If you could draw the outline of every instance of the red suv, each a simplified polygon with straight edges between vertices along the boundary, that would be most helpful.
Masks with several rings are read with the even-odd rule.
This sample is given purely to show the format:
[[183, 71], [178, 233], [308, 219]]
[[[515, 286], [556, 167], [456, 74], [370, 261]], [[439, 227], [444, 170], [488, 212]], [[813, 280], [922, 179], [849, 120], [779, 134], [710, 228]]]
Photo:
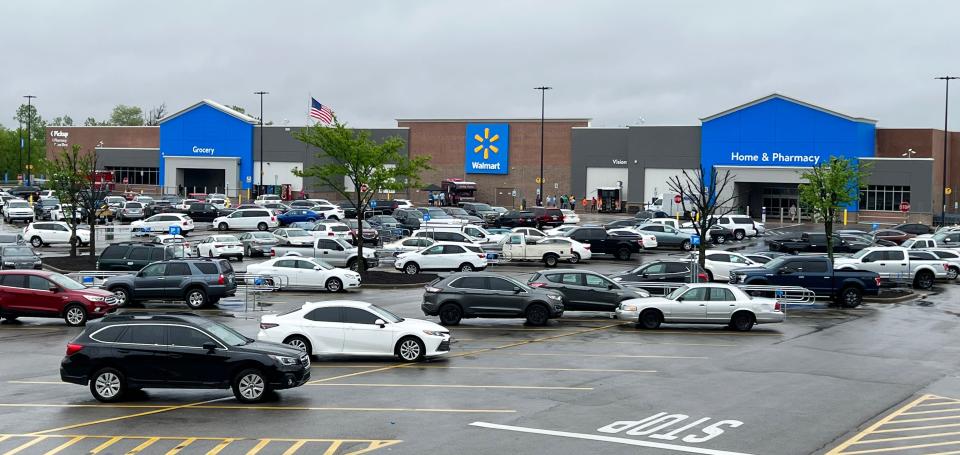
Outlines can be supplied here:
[[538, 228], [546, 226], [553, 227], [558, 227], [564, 224], [564, 216], [562, 212], [559, 208], [555, 208], [533, 207], [531, 210], [534, 215], [536, 223]]
[[95, 288], [88, 288], [63, 274], [39, 270], [9, 270], [0, 272], [0, 317], [10, 321], [20, 317], [62, 317], [69, 326], [83, 326], [87, 320], [102, 317], [118, 308], [115, 295], [107, 291]]

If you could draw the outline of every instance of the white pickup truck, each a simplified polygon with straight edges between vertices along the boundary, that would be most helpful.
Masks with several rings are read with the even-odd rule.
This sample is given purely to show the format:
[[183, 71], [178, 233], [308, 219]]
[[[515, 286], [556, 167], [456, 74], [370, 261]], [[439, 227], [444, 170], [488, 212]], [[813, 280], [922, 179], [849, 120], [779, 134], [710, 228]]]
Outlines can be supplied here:
[[956, 249], [960, 248], [960, 233], [956, 232], [941, 232], [934, 234], [928, 234], [920, 235], [916, 237], [908, 239], [901, 244], [902, 247], [910, 249], [941, 248], [951, 248]]
[[882, 280], [911, 280], [914, 287], [921, 289], [928, 289], [932, 287], [936, 279], [948, 279], [950, 267], [948, 262], [943, 260], [932, 260], [918, 257], [912, 258], [908, 249], [903, 247], [871, 247], [862, 250], [849, 257], [839, 258], [834, 259], [834, 269], [839, 270], [852, 270], [871, 271], [879, 274]]
[[573, 257], [572, 251], [566, 244], [546, 243], [538, 243], [544, 238], [538, 237], [529, 237], [524, 234], [512, 233], [503, 238], [496, 247], [485, 248], [488, 252], [487, 263], [524, 262], [542, 262], [548, 267], [555, 267], [561, 260], [566, 261]]

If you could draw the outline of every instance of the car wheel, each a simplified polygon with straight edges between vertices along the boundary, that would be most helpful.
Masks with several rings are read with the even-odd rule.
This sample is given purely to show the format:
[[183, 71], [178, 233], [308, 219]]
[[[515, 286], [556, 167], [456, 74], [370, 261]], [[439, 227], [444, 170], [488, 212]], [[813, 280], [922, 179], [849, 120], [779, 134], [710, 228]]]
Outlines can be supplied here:
[[229, 227], [228, 227], [227, 223], [223, 222], [221, 222], [218, 226], [218, 230], [220, 231], [224, 231], [228, 230]]
[[455, 326], [459, 324], [462, 318], [462, 310], [458, 305], [450, 303], [452, 304], [446, 304], [441, 307], [439, 311], [439, 316], [441, 325], [448, 326]]
[[252, 257], [250, 249], [247, 247], [244, 248], [244, 252], [243, 254], [248, 257]]
[[684, 251], [689, 251], [692, 249], [692, 245], [690, 241], [689, 240], [685, 240], [680, 244], [680, 249]]
[[840, 296], [841, 296], [840, 303], [844, 308], [854, 308], [860, 305], [862, 301], [862, 293], [859, 288], [853, 287], [847, 287], [842, 290]]
[[237, 261], [239, 262], [243, 262], [243, 255], [239, 255], [241, 256], [237, 256]]
[[194, 288], [187, 291], [185, 298], [186, 303], [188, 307], [195, 310], [202, 308], [207, 305], [207, 295], [202, 289], [198, 288]]
[[357, 260], [358, 259], [355, 258], [348, 260], [347, 264], [346, 264], [348, 269], [352, 271], [358, 271], [358, 265]]
[[405, 273], [409, 275], [414, 275], [419, 273], [420, 269], [420, 267], [414, 262], [410, 262], [406, 264], [405, 265], [403, 269]]
[[117, 300], [118, 306], [124, 307], [132, 303], [131, 295], [130, 291], [126, 288], [122, 287], [118, 287], [108, 290], [113, 293]]
[[579, 263], [581, 258], [578, 252], [573, 252], [571, 258], [567, 260], [569, 263], [574, 264]]
[[921, 289], [929, 289], [933, 287], [934, 281], [934, 276], [932, 272], [925, 270], [921, 270], [923, 271], [918, 272], [915, 278], [914, 283], [914, 287]]
[[304, 337], [297, 335], [286, 338], [283, 343], [298, 349], [302, 352], [308, 355], [312, 355], [312, 347], [309, 341]]
[[734, 238], [739, 241], [743, 240], [745, 237], [745, 232], [742, 230], [736, 230], [734, 233]]
[[662, 321], [662, 315], [658, 310], [648, 309], [640, 313], [638, 320], [638, 327], [644, 329], [651, 330], [659, 328]]
[[625, 248], [621, 248], [617, 251], [616, 255], [617, 259], [626, 261], [630, 259], [630, 257], [631, 253], [629, 249]]
[[238, 401], [245, 403], [253, 403], [262, 401], [269, 391], [269, 385], [260, 371], [255, 369], [247, 369], [240, 372], [235, 378], [232, 385], [233, 392]]
[[328, 292], [334, 293], [339, 292], [343, 290], [343, 283], [339, 278], [333, 277], [326, 280], [325, 287]]
[[726, 241], [726, 236], [722, 234], [721, 234], [714, 236], [716, 244], [724, 244]]
[[113, 368], [103, 368], [95, 373], [91, 378], [89, 387], [94, 398], [102, 402], [116, 402], [121, 400], [126, 390], [125, 378], [121, 372]]
[[213, 254], [212, 250], [209, 250], [208, 252], [208, 256], [209, 258], [213, 258], [214, 257]]
[[550, 268], [555, 267], [557, 266], [558, 262], [558, 258], [556, 255], [552, 254], [548, 254], [544, 256], [543, 261], [546, 267]]
[[549, 319], [549, 313], [547, 308], [541, 304], [531, 304], [526, 311], [526, 320], [529, 325], [536, 326], [542, 326], [547, 324]]
[[72, 304], [67, 306], [64, 312], [64, 319], [68, 326], [76, 327], [85, 325], [87, 318], [87, 313], [81, 304]]
[[265, 231], [268, 229], [268, 225], [266, 223], [262, 222], [260, 223], [258, 223], [257, 228], [259, 231]]
[[754, 316], [750, 313], [745, 311], [734, 313], [728, 326], [737, 331], [745, 332], [750, 330], [753, 326], [755, 322]]
[[42, 239], [38, 236], [33, 236], [35, 237], [32, 237], [30, 242], [33, 247], [38, 248], [42, 247], [43, 243]]
[[953, 280], [957, 279], [960, 274], [960, 270], [956, 267], [952, 267], [948, 270], [947, 274], [947, 278], [951, 280]]
[[469, 263], [464, 263], [459, 266], [458, 270], [461, 272], [470, 272], [474, 271], [474, 267]]
[[406, 362], [416, 362], [422, 360], [425, 354], [425, 347], [422, 341], [414, 337], [404, 337], [398, 343], [396, 349], [396, 355], [402, 360]]

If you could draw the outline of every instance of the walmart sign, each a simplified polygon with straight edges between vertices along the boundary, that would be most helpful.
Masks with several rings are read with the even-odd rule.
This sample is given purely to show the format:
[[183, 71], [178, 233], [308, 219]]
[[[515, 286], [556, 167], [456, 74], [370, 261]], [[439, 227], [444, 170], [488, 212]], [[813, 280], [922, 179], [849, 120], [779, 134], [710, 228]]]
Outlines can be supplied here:
[[488, 123], [481, 124], [467, 124], [465, 142], [465, 172], [469, 174], [509, 174], [509, 125], [505, 123], [492, 124]]

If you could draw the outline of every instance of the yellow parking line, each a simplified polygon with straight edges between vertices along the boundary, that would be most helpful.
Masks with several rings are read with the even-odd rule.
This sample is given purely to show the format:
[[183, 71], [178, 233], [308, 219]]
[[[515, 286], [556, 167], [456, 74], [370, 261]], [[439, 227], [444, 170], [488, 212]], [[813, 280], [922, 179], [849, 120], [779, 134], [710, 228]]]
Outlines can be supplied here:
[[378, 449], [394, 445], [399, 443], [402, 441], [396, 440], [392, 441], [388, 440], [380, 440], [378, 441], [370, 441], [368, 447], [358, 450], [343, 454], [344, 455], [359, 455], [371, 452]]
[[206, 455], [217, 455], [236, 439], [228, 438], [223, 440], [219, 444], [206, 453]]
[[[448, 413], [512, 413], [517, 411], [510, 409], [463, 409], [441, 408], [404, 408], [396, 407], [392, 408], [378, 407], [319, 407], [297, 406], [219, 405], [198, 405], [182, 408], [189, 410], [252, 410], [275, 411], [325, 411], [346, 412], [350, 411], [363, 412], [425, 412]], [[102, 408], [109, 409], [113, 408], [130, 409], [165, 409], [169, 407], [164, 405], [139, 405], [107, 404], [11, 404], [0, 404], [0, 407], [9, 407], [13, 408], [20, 407], [29, 408], [33, 407], [64, 408]]]
[[880, 430], [876, 430], [872, 433], [885, 433], [898, 432], [915, 431], [931, 429], [946, 428], [956, 427], [960, 426], [960, 422], [955, 424], [950, 424], [934, 425], [914, 427], [895, 428], [889, 429]]
[[[864, 440], [858, 441], [853, 444], [864, 444], [886, 442], [898, 441], [903, 440], [912, 440], [917, 439], [938, 437], [947, 436], [951, 436], [960, 434], [960, 432], [950, 432], [940, 433], [909, 436], [885, 438]], [[960, 445], [960, 440], [956, 442]]]
[[176, 455], [182, 451], [185, 448], [194, 442], [197, 438], [190, 437], [192, 438], [186, 438], [175, 447], [164, 454], [166, 455]]
[[134, 455], [149, 447], [154, 443], [160, 439], [157, 437], [153, 437], [148, 439], [131, 450], [125, 455]]
[[327, 449], [323, 454], [324, 455], [334, 455], [340, 447], [342, 442], [338, 441], [334, 441]]
[[96, 454], [108, 448], [112, 445], [124, 438], [119, 436], [114, 436], [109, 439], [95, 448], [89, 453]]
[[246, 455], [254, 455], [258, 454], [261, 449], [262, 449], [271, 442], [271, 439], [261, 439], [257, 444], [246, 453]]
[[19, 452], [39, 443], [43, 441], [48, 437], [44, 436], [41, 436], [30, 440], [26, 442], [15, 448], [5, 452], [5, 455], [13, 455]]
[[77, 436], [70, 439], [62, 444], [51, 450], [45, 453], [44, 455], [54, 455], [58, 453], [84, 439], [84, 436]]
[[308, 384], [315, 386], [357, 387], [397, 387], [420, 388], [424, 387], [437, 388], [480, 388], [503, 389], [522, 389], [545, 390], [571, 390], [584, 391], [595, 390], [591, 387], [572, 387], [550, 386], [519, 386], [497, 385], [473, 385], [451, 384], [392, 384], [370, 383], [320, 383], [316, 384]]
[[224, 397], [216, 399], [182, 405], [170, 406], [134, 414], [101, 419], [79, 423], [31, 433], [31, 435], [37, 435], [87, 426], [133, 418], [176, 410], [213, 402], [222, 401], [231, 397]]
[[960, 444], [960, 441], [948, 441], [946, 442], [941, 442], [925, 444], [921, 444], [908, 446], [903, 446], [883, 448], [843, 452], [844, 455], [856, 455], [872, 453], [876, 453], [896, 451], [904, 451], [908, 450], [932, 447], [939, 447], [951, 445], [956, 445]]
[[904, 423], [923, 422], [928, 421], [947, 420], [956, 419], [960, 418], [960, 415], [955, 415], [953, 416], [930, 417], [926, 418], [902, 419], [893, 420], [889, 422], [894, 424], [899, 423]]
[[847, 448], [863, 438], [877, 429], [881, 426], [891, 421], [896, 417], [914, 406], [932, 397], [932, 395], [923, 395], [879, 420], [854, 436], [835, 447], [826, 454], [829, 455], [838, 455], [844, 452]]
[[552, 356], [575, 357], [593, 357], [616, 358], [641, 358], [664, 359], [679, 359], [702, 360], [707, 360], [709, 357], [695, 356], [679, 356], [657, 355], [632, 355], [610, 354], [590, 354], [568, 353], [511, 353], [512, 355], [523, 356]]
[[949, 409], [941, 409], [924, 411], [920, 411], [908, 412], [901, 414], [905, 416], [910, 415], [917, 415], [930, 414], [950, 412], [960, 412], [960, 408], [951, 408]]
[[951, 405], [960, 404], [960, 400], [951, 400], [947, 401], [943, 401], [934, 403], [925, 403], [917, 405], [916, 407], [927, 407], [934, 406], [947, 405]]
[[292, 445], [287, 450], [283, 452], [283, 455], [292, 455], [298, 451], [298, 450], [307, 442], [302, 440], [297, 442], [296, 442]]

